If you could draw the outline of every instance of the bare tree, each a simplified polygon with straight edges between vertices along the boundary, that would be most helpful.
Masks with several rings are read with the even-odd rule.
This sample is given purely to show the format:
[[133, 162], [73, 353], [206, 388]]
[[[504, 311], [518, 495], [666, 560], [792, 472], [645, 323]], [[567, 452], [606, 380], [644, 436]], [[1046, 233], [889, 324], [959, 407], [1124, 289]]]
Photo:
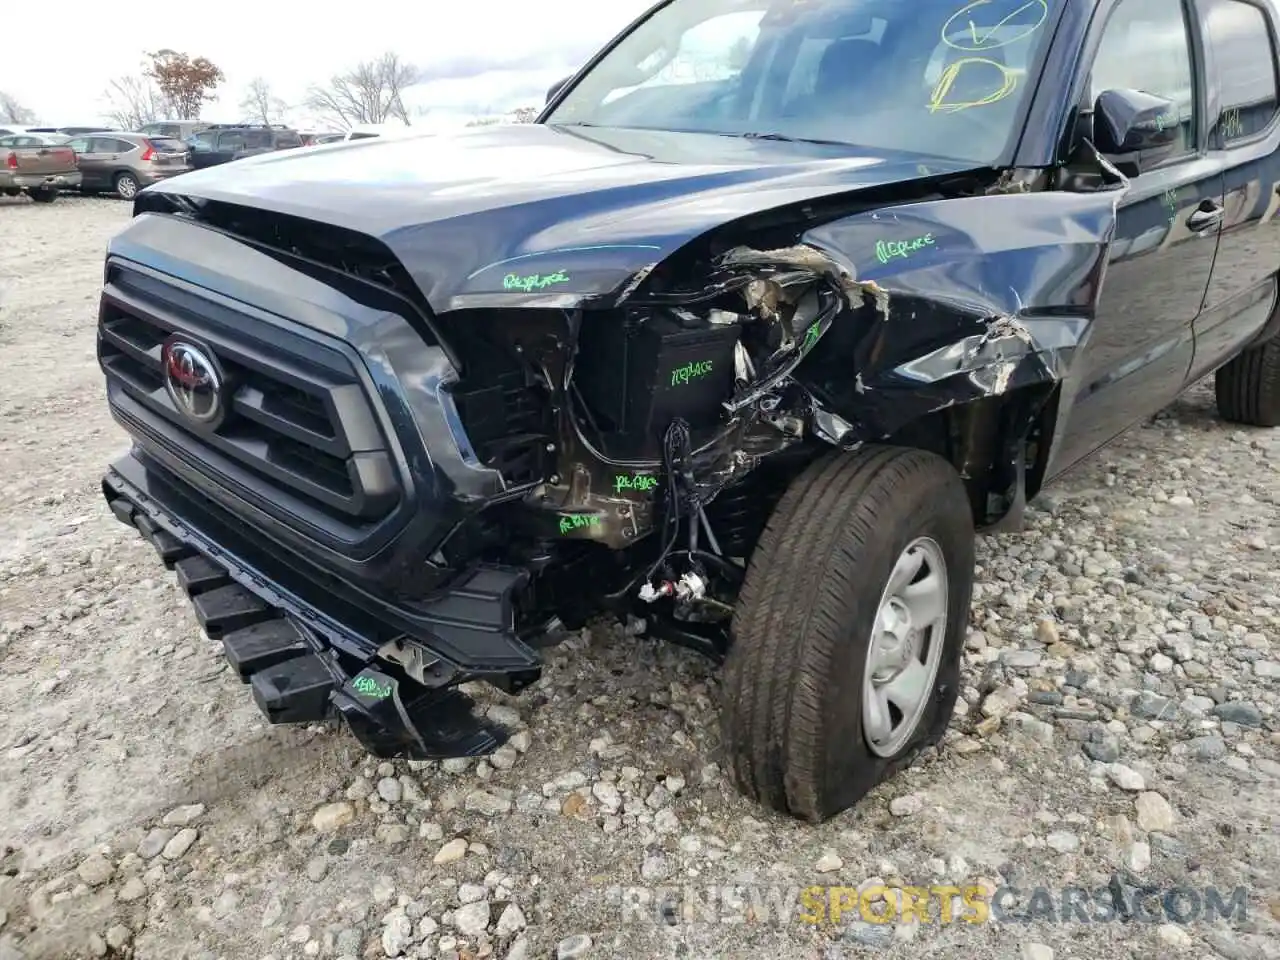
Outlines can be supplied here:
[[387, 52], [378, 58], [360, 63], [348, 72], [333, 76], [327, 86], [312, 86], [305, 103], [308, 107], [345, 127], [361, 124], [377, 124], [395, 118], [408, 125], [411, 120], [402, 100], [402, 91], [417, 80], [417, 70], [404, 62], [394, 52]]
[[273, 95], [268, 82], [259, 76], [250, 83], [240, 104], [242, 110], [247, 121], [267, 125], [280, 122], [287, 107], [283, 100]]
[[537, 117], [541, 111], [536, 107], [525, 106], [516, 109], [512, 115], [512, 122], [517, 123], [532, 123]]
[[17, 98], [3, 91], [0, 91], [0, 122], [10, 123], [18, 125], [29, 125], [35, 123], [36, 117], [34, 112], [20, 103]]
[[164, 96], [150, 80], [136, 76], [123, 76], [110, 81], [104, 95], [107, 102], [106, 115], [115, 127], [125, 130], [136, 130], [148, 123], [163, 119], [171, 112]]

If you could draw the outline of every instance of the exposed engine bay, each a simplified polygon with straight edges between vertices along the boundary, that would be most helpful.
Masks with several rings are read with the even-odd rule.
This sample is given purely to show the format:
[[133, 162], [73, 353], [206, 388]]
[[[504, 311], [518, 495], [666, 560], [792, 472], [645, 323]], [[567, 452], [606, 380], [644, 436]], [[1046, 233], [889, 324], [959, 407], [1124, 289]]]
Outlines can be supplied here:
[[[762, 251], [739, 246], [718, 255], [708, 283], [698, 289], [637, 289], [648, 275], [638, 277], [613, 311], [530, 311], [527, 323], [508, 323], [493, 332], [511, 338], [507, 346], [520, 360], [531, 387], [543, 393], [550, 416], [541, 481], [532, 483], [507, 516], [509, 524], [546, 543], [590, 542], [645, 557], [638, 576], [627, 585], [632, 597], [692, 622], [727, 621], [753, 544], [782, 485], [770, 489], [757, 468], [813, 436], [837, 445], [849, 426], [825, 411], [790, 377], [843, 312], [887, 313], [887, 295], [875, 282], [862, 282], [828, 255], [808, 246]], [[466, 396], [468, 423], [477, 420], [476, 395]], [[578, 327], [556, 329], [557, 314]]]

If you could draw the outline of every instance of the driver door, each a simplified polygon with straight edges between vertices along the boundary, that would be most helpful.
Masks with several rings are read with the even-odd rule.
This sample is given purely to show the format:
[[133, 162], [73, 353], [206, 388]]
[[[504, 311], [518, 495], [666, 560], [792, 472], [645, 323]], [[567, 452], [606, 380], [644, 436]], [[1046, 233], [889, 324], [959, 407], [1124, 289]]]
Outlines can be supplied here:
[[1172, 101], [1180, 122], [1180, 138], [1173, 154], [1148, 167], [1129, 168], [1130, 184], [1118, 201], [1117, 225], [1095, 317], [1076, 356], [1064, 388], [1065, 429], [1057, 444], [1051, 472], [1056, 474], [1105, 444], [1141, 419], [1153, 415], [1176, 398], [1185, 385], [1194, 355], [1194, 322], [1201, 311], [1217, 247], [1222, 220], [1224, 185], [1220, 162], [1208, 155], [1203, 57], [1197, 33], [1188, 27], [1192, 13], [1185, 0], [1118, 0], [1099, 9], [1093, 29], [1098, 38], [1086, 103], [1090, 111], [1098, 93], [1110, 89], [1140, 90]]

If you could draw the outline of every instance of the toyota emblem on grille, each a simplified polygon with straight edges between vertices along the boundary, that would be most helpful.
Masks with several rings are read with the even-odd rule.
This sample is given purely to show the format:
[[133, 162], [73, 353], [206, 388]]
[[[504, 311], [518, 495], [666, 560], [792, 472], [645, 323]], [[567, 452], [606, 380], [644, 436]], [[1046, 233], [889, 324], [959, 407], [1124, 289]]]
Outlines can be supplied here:
[[188, 419], [204, 426], [216, 426], [224, 414], [223, 387], [222, 378], [212, 357], [206, 349], [179, 337], [171, 337], [164, 345], [162, 355], [166, 390], [178, 411]]

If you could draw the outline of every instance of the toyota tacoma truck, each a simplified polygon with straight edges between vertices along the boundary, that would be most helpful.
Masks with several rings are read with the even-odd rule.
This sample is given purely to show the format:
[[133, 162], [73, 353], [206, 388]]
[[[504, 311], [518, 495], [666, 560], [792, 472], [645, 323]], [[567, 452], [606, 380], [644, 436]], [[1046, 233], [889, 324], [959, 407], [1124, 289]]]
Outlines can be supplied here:
[[1017, 527], [1026, 502], [1052, 479], [1212, 374], [1223, 419], [1257, 427], [1280, 423], [1278, 9], [1269, 0], [670, 0], [656, 4], [552, 94], [537, 122], [273, 153], [146, 188], [107, 254], [97, 339], [110, 409], [133, 443], [102, 480], [109, 509], [152, 543], [271, 722], [341, 718], [375, 755], [429, 758], [486, 754], [505, 738], [459, 687], [483, 680], [513, 694], [538, 679], [542, 650], [594, 616], [643, 616], [653, 633], [724, 659], [722, 741], [740, 788], [761, 804], [812, 822], [837, 814], [940, 738], [954, 710], [974, 576], [975, 532]]

